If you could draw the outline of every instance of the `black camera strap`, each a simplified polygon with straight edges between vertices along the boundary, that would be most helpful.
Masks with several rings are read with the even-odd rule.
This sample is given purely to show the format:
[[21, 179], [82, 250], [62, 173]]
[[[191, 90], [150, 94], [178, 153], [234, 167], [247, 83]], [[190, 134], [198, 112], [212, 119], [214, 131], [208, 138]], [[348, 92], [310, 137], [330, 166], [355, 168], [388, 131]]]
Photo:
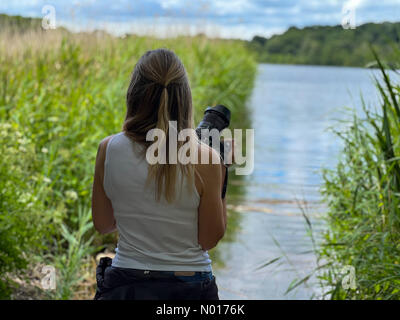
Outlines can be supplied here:
[[225, 166], [226, 170], [224, 181], [222, 192], [222, 199], [224, 199], [226, 194], [228, 179], [228, 168], [229, 167]]

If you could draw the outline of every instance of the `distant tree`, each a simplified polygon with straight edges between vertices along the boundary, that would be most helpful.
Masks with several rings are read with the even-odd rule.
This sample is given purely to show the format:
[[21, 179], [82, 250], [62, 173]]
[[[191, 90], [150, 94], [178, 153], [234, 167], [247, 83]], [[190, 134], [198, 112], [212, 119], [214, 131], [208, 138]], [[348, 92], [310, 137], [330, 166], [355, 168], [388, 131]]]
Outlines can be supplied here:
[[267, 38], [266, 38], [259, 36], [254, 36], [252, 40], [252, 42], [260, 44], [262, 46], [264, 46], [267, 41]]
[[393, 49], [393, 45], [400, 44], [400, 23], [392, 23], [386, 22], [381, 24], [369, 23], [359, 26], [355, 29], [343, 29], [341, 25], [333, 26], [316, 26], [306, 27], [302, 29], [292, 26], [284, 33], [280, 35], [274, 35], [267, 39], [260, 36], [256, 36], [247, 44], [250, 48], [258, 53], [258, 58], [260, 62], [280, 63], [292, 63], [313, 64], [353, 66], [365, 66], [373, 60], [370, 50], [368, 50], [369, 44], [374, 44], [382, 53], [382, 59], [389, 63], [395, 58], [395, 53]]

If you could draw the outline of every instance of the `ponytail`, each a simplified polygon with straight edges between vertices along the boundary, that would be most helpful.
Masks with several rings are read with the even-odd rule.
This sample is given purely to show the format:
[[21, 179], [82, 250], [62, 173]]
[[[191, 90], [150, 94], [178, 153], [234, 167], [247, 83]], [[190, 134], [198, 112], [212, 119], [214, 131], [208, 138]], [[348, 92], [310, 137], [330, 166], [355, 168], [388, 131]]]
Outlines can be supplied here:
[[164, 131], [166, 138], [168, 137], [169, 122], [170, 118], [168, 108], [168, 91], [166, 86], [164, 86], [161, 93], [159, 109], [158, 112], [157, 123], [156, 127]]
[[176, 177], [177, 171], [176, 164], [169, 164], [169, 124], [170, 118], [168, 93], [167, 86], [163, 86], [158, 111], [156, 128], [161, 129], [165, 133], [164, 140], [160, 142], [158, 150], [165, 150], [166, 154], [167, 164], [162, 164], [158, 163], [154, 164], [149, 164], [148, 179], [148, 183], [152, 180], [156, 180], [156, 200], [159, 201], [162, 193], [168, 202], [172, 202], [176, 196]]
[[[169, 163], [170, 153], [175, 151], [169, 149], [169, 120], [177, 121], [177, 130], [193, 128], [192, 97], [186, 70], [178, 57], [171, 51], [167, 49], [157, 49], [145, 53], [138, 62], [135, 67], [127, 95], [127, 113], [124, 126], [127, 136], [145, 146], [144, 152], [151, 144], [145, 139], [147, 131], [154, 128], [161, 129], [165, 133], [163, 141], [159, 141], [158, 152], [166, 152], [166, 164], [160, 163], [148, 164], [147, 186], [153, 180], [155, 184], [156, 200], [160, 200], [162, 194], [169, 204], [176, 198], [176, 194], [181, 191], [177, 187], [182, 186], [184, 176], [188, 181], [188, 188], [193, 190], [194, 182], [194, 164]], [[185, 142], [177, 140], [178, 150]], [[180, 172], [181, 181], [177, 181]]]

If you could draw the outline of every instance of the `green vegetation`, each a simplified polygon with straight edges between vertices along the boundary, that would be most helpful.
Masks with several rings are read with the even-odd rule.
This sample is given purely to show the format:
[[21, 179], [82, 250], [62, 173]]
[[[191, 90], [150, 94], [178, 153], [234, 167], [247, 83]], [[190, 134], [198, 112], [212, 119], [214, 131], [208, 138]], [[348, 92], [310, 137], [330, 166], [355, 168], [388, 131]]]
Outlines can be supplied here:
[[353, 29], [344, 29], [340, 26], [314, 26], [301, 29], [294, 27], [289, 28], [286, 32], [281, 35], [275, 35], [269, 38], [269, 39], [257, 36], [252, 39], [248, 44], [250, 48], [258, 53], [258, 60], [261, 62], [318, 65], [359, 66], [363, 67], [374, 61], [374, 57], [369, 49], [369, 45], [372, 44], [382, 52], [381, 59], [387, 61], [394, 61], [396, 51], [393, 46], [400, 43], [400, 23], [384, 23], [380, 24], [368, 23]]
[[32, 18], [17, 16], [9, 16], [5, 14], [0, 14], [0, 30], [7, 30], [7, 32], [15, 32], [17, 33], [29, 31], [34, 29], [36, 30], [40, 30], [41, 24], [41, 20], [36, 18]]
[[[147, 50], [159, 47], [166, 47], [175, 51], [185, 64], [190, 78], [197, 122], [206, 106], [221, 103], [230, 107], [233, 112], [233, 126], [242, 127], [249, 120], [245, 102], [251, 91], [256, 71], [255, 57], [239, 42], [212, 40], [200, 36], [191, 38], [183, 37], [165, 40], [132, 36], [117, 38], [99, 32], [92, 34], [70, 34], [64, 30], [39, 31], [29, 28], [17, 33], [2, 27], [0, 34], [0, 150], [1, 154], [0, 181], [0, 298], [12, 298], [23, 289], [15, 283], [16, 276], [24, 278], [24, 270], [30, 270], [37, 265], [54, 265], [57, 270], [57, 290], [39, 293], [44, 297], [61, 299], [76, 298], [92, 298], [95, 272], [92, 256], [106, 245], [116, 244], [116, 234], [101, 237], [93, 229], [90, 217], [91, 211], [91, 193], [96, 153], [99, 142], [105, 137], [121, 130], [125, 114], [125, 95], [135, 61]], [[82, 283], [88, 284], [83, 290]]]
[[[323, 271], [320, 277], [325, 287], [330, 289], [325, 294], [333, 299], [400, 299], [400, 85], [391, 80], [385, 66], [376, 58], [383, 78], [375, 80], [383, 102], [376, 112], [364, 106], [364, 118], [354, 116], [353, 120], [346, 131], [337, 133], [344, 143], [341, 160], [334, 170], [325, 170], [324, 175], [325, 183], [323, 193], [329, 208], [327, 219], [328, 230], [318, 254], [323, 266]], [[349, 276], [349, 270], [345, 271], [344, 266], [353, 266], [355, 273], [355, 289], [343, 287], [342, 282], [345, 275]]]

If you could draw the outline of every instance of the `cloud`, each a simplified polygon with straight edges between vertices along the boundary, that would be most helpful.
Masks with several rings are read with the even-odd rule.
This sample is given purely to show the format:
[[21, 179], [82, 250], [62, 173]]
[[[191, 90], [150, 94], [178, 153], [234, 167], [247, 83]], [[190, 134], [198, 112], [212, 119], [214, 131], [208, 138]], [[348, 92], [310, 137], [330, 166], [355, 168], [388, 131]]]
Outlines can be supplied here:
[[[115, 33], [121, 33], [125, 30], [137, 30], [142, 23], [141, 30], [147, 27], [154, 30], [176, 25], [188, 30], [214, 29], [213, 34], [217, 28], [224, 37], [249, 38], [256, 34], [267, 36], [275, 32], [280, 32], [291, 26], [301, 27], [318, 24], [327, 25], [337, 25], [341, 23], [343, 5], [347, 3], [356, 8], [357, 18], [356, 23], [391, 21], [398, 21], [400, 16], [400, 0], [335, 0], [199, 0], [195, 1], [181, 0], [115, 0], [111, 1], [105, 0], [60, 0], [53, 3], [56, 9], [57, 19], [67, 25], [73, 25], [76, 29], [85, 28], [92, 24], [98, 27], [112, 25], [111, 31]], [[14, 14], [41, 17], [41, 7], [46, 4], [51, 4], [50, 0], [21, 0], [12, 2], [1, 1], [0, 6], [0, 12]]]

